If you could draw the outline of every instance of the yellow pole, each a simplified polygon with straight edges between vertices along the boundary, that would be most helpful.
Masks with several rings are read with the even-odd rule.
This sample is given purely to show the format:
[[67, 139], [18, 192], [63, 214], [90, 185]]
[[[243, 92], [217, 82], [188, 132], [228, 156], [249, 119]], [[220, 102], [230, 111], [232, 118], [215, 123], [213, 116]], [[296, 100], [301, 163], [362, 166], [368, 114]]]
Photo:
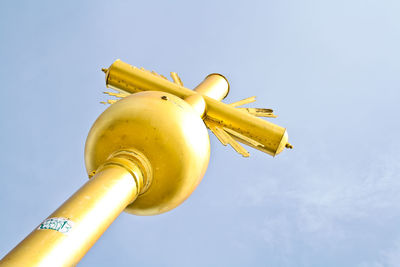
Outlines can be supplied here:
[[33, 266], [53, 267], [60, 266], [75, 266], [103, 233], [123, 210], [128, 205], [134, 201], [140, 191], [142, 175], [137, 164], [118, 159], [102, 166], [94, 176], [63, 204], [7, 255], [0, 261], [0, 266], [24, 267]]
[[156, 215], [170, 210], [181, 204], [195, 189], [201, 180], [207, 168], [210, 156], [210, 143], [206, 125], [224, 145], [230, 144], [237, 152], [247, 157], [249, 153], [236, 142], [238, 141], [275, 156], [286, 147], [291, 148], [285, 128], [260, 119], [254, 116], [274, 116], [270, 109], [240, 108], [235, 107], [254, 101], [254, 96], [228, 105], [220, 102], [229, 92], [229, 83], [222, 75], [216, 74], [209, 75], [194, 91], [185, 88], [177, 74], [172, 74], [173, 84], [158, 74], [139, 69], [117, 60], [106, 70], [106, 85], [120, 92], [107, 94], [124, 99], [118, 100], [108, 100], [112, 105], [101, 114], [90, 130], [85, 147], [85, 161], [90, 180], [7, 255], [0, 262], [0, 267], [8, 266], [17, 267], [75, 266], [107, 228], [124, 209], [130, 213], [140, 215]]

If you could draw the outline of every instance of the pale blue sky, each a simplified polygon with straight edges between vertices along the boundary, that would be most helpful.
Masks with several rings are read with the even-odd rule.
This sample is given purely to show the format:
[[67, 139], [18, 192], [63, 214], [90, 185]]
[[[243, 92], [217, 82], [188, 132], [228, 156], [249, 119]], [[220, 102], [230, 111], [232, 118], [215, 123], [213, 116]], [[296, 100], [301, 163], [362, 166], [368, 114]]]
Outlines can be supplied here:
[[258, 100], [253, 106], [273, 108], [279, 116], [274, 122], [287, 128], [294, 148], [274, 158], [252, 149], [250, 159], [243, 158], [211, 137], [212, 153], [209, 168], [200, 186], [184, 204], [169, 213], [152, 217], [144, 217], [122, 214], [84, 258], [79, 266], [347, 266], [371, 267], [400, 266], [400, 158], [399, 153], [400, 117], [400, 2], [380, 0], [284, 1], [94, 1], [4, 1], [0, 6], [0, 74], [2, 102], [0, 106], [0, 145], [2, 149], [0, 191], [0, 257], [4, 255], [86, 181], [83, 157], [84, 142], [91, 125], [106, 107], [98, 103], [104, 100], [104, 75], [100, 70], [119, 58], [133, 65], [154, 70], [165, 75], [172, 71], [178, 72], [187, 87], [194, 88], [208, 73], [217, 72], [226, 75], [231, 84], [231, 91], [225, 102], [233, 102], [256, 94]]

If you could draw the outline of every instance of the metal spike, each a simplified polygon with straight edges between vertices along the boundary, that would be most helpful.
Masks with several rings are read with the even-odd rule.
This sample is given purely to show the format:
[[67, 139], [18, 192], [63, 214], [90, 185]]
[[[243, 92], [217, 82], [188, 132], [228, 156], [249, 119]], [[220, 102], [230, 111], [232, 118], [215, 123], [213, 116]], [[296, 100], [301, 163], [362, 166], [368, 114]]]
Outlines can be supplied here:
[[248, 151], [240, 145], [237, 141], [233, 139], [233, 137], [222, 128], [214, 123], [210, 122], [206, 120], [205, 122], [207, 126], [214, 134], [219, 140], [222, 144], [226, 146], [227, 144], [231, 145], [233, 149], [244, 157], [249, 157], [250, 155]]
[[246, 104], [251, 103], [256, 101], [256, 97], [254, 96], [247, 98], [239, 101], [228, 104], [229, 105], [233, 107], [236, 107], [241, 106]]
[[211, 130], [221, 143], [225, 146], [228, 144], [228, 140], [224, 134], [223, 130], [215, 125], [211, 124], [207, 124], [209, 129]]
[[161, 77], [161, 75], [154, 71], [151, 71], [151, 73], [159, 77]]
[[272, 109], [258, 108], [237, 108], [243, 111], [247, 112], [252, 115], [259, 117], [269, 117], [276, 118], [277, 116], [273, 114], [273, 110]]
[[[128, 92], [118, 88], [112, 87], [114, 88], [110, 88], [118, 92], [118, 93], [130, 95], [133, 93]], [[138, 92], [143, 91], [139, 89], [140, 88], [132, 87], [133, 88]]]
[[168, 81], [169, 81], [168, 78], [160, 74], [159, 74], [161, 78], [163, 78]]
[[170, 73], [172, 80], [173, 78], [174, 83], [179, 84], [177, 85], [183, 86], [183, 84], [180, 78], [177, 73], [173, 72]]
[[244, 157], [248, 157], [250, 156], [249, 152], [236, 141], [234, 140], [232, 136], [227, 133], [223, 130], [227, 137], [229, 141], [228, 141], [229, 143], [234, 149], [236, 151]]
[[123, 98], [131, 94], [125, 93], [119, 93], [107, 92], [103, 92], [103, 93], [108, 95], [113, 96], [120, 98]]
[[247, 143], [255, 147], [264, 147], [263, 145], [256, 141], [241, 134], [231, 129], [224, 127], [224, 130], [234, 137], [238, 139], [239, 139], [239, 141]]
[[167, 78], [164, 76], [154, 71], [151, 71], [152, 74], [158, 77], [160, 77], [168, 81], [169, 81], [168, 78]]
[[107, 104], [111, 104], [109, 105], [113, 104], [119, 100], [107, 100], [106, 102], [102, 101], [99, 103], [106, 105]]

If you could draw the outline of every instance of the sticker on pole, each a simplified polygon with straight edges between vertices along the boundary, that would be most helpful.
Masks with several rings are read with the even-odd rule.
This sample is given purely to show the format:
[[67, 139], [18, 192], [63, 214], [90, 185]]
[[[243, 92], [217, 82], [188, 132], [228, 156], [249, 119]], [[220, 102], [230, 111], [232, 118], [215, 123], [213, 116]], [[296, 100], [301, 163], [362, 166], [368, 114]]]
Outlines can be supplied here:
[[67, 234], [73, 226], [74, 224], [73, 222], [67, 219], [63, 218], [59, 218], [55, 217], [56, 218], [49, 218], [42, 222], [37, 229], [39, 230], [43, 230], [47, 229], [54, 230], [60, 232], [64, 234]]

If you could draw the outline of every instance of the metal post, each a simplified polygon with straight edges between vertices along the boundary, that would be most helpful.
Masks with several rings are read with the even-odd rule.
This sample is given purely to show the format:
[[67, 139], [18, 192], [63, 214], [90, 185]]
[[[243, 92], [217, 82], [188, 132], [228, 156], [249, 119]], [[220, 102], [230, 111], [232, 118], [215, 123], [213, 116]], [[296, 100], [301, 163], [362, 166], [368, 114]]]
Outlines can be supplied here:
[[[140, 191], [140, 183], [138, 183], [140, 172], [122, 164], [111, 163], [104, 166], [84, 185], [41, 224], [28, 236], [7, 255], [0, 261], [0, 266], [11, 266], [16, 267], [21, 266], [41, 266], [45, 267], [68, 266], [75, 266], [97, 240], [125, 208], [128, 205], [134, 201]], [[136, 168], [132, 164], [130, 167]]]

